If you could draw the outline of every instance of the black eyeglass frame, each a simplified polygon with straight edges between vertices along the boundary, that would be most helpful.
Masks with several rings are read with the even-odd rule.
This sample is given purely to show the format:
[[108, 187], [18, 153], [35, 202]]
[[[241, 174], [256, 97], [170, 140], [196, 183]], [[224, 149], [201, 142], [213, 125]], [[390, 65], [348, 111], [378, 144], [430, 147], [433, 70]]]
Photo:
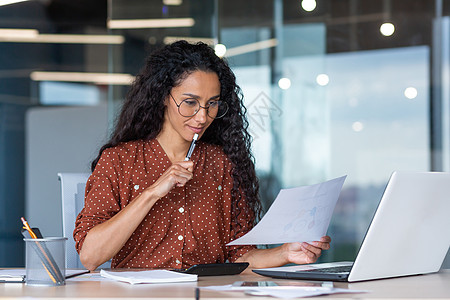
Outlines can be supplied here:
[[[170, 96], [176, 105], [178, 109], [179, 114], [184, 117], [192, 117], [196, 115], [200, 110], [200, 108], [202, 108], [206, 110], [209, 117], [213, 119], [219, 119], [225, 116], [228, 111], [229, 108], [227, 102], [219, 100], [216, 100], [219, 102], [225, 105], [226, 108], [224, 113], [221, 116], [217, 117], [213, 117], [209, 114], [209, 110], [210, 106], [201, 106], [199, 101], [197, 99], [193, 98], [186, 99], [181, 101], [179, 105], [173, 97], [170, 92], [169, 94]], [[185, 100], [194, 100], [197, 102], [199, 109], [193, 114], [188, 116], [184, 115], [180, 112], [180, 107]]]

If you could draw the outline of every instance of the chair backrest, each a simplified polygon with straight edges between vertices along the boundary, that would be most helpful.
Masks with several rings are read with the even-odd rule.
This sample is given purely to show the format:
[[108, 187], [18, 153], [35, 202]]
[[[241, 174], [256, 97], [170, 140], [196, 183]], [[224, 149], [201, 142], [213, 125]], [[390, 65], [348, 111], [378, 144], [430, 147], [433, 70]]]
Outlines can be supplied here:
[[[84, 266], [82, 265], [75, 247], [75, 242], [73, 238], [73, 233], [75, 226], [75, 219], [84, 206], [85, 186], [90, 174], [88, 173], [58, 173], [58, 177], [60, 181], [62, 205], [62, 214], [63, 236], [68, 238], [66, 246], [66, 268], [84, 268]], [[99, 267], [103, 268], [110, 268], [110, 262], [107, 262]]]

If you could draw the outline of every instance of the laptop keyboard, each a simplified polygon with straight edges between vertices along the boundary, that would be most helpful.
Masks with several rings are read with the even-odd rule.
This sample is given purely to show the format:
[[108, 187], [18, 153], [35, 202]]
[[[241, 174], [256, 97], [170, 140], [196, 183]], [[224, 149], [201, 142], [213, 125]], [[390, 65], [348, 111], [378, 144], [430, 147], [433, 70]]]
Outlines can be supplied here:
[[336, 266], [338, 267], [321, 268], [306, 270], [300, 270], [296, 272], [310, 272], [329, 273], [335, 273], [350, 272], [352, 266]]

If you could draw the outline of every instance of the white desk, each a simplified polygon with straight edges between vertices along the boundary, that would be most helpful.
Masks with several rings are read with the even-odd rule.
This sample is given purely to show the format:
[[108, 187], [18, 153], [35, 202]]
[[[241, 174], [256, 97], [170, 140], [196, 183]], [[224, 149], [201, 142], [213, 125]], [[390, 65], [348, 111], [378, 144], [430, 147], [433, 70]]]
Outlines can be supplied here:
[[[81, 282], [69, 281], [65, 286], [55, 287], [39, 287], [16, 283], [0, 284], [0, 299], [23, 299], [32, 297], [36, 299], [50, 298], [54, 300], [59, 299], [72, 299], [89, 298], [93, 299], [102, 298], [127, 299], [141, 298], [158, 299], [195, 299], [195, 287], [200, 286], [231, 284], [235, 281], [260, 281], [265, 280], [284, 281], [256, 275], [237, 275], [231, 276], [199, 277], [199, 281], [194, 283], [162, 284], [154, 285], [150, 284], [134, 285], [118, 282], [100, 281], [96, 282], [90, 281]], [[450, 270], [445, 270], [435, 274], [414, 276], [391, 279], [387, 279], [355, 283], [335, 283], [336, 287], [371, 291], [370, 293], [358, 294], [337, 294], [320, 297], [314, 297], [313, 299], [404, 299], [429, 299], [433, 298], [450, 299]], [[218, 292], [201, 290], [199, 299], [227, 299], [252, 298], [257, 300], [264, 299], [274, 300], [276, 298], [246, 296], [243, 292]]]

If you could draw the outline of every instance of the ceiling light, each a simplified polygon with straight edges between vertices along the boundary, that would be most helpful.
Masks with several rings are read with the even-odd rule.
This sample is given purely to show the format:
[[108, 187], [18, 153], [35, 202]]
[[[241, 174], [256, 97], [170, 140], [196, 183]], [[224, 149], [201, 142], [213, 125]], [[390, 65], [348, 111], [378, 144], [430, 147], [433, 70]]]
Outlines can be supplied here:
[[172, 6], [178, 6], [182, 4], [183, 2], [183, 0], [163, 0], [163, 4], [165, 5]]
[[16, 3], [28, 1], [29, 0], [0, 0], [0, 6], [3, 6]]
[[302, 9], [303, 9], [308, 12], [309, 12], [313, 11], [316, 7], [316, 1], [314, 0], [302, 0], [301, 3]]
[[38, 36], [39, 34], [38, 30], [34, 29], [18, 29], [0, 28], [0, 41], [3, 41], [2, 38], [8, 39], [9, 38], [34, 38]]
[[268, 48], [274, 47], [278, 44], [277, 39], [268, 39], [270, 40], [266, 40], [258, 42], [252, 43], [227, 49], [226, 55], [224, 56], [229, 57], [230, 57], [247, 53], [265, 49]]
[[326, 74], [319, 74], [316, 78], [316, 82], [321, 86], [326, 86], [329, 82], [329, 76]]
[[32, 43], [62, 43], [85, 44], [124, 44], [124, 37], [119, 35], [90, 35], [60, 34], [39, 34], [38, 30], [32, 29], [0, 29], [0, 42]]
[[382, 35], [387, 36], [391, 36], [395, 31], [395, 26], [391, 23], [383, 23], [380, 27], [380, 31]]
[[291, 82], [289, 78], [284, 78], [286, 77], [279, 79], [278, 84], [278, 85], [281, 89], [286, 90], [290, 88], [291, 84]]
[[35, 81], [52, 81], [75, 82], [80, 82], [93, 83], [101, 85], [127, 85], [131, 84], [135, 77], [129, 74], [113, 73], [96, 73], [74, 72], [51, 72], [35, 71], [30, 74], [30, 78]]
[[404, 92], [404, 96], [409, 99], [415, 99], [417, 97], [418, 93], [417, 89], [413, 87], [410, 87], [406, 88]]
[[352, 124], [352, 129], [356, 132], [361, 132], [364, 128], [364, 124], [361, 122], [357, 121]]
[[140, 19], [118, 20], [109, 20], [107, 23], [109, 29], [129, 29], [150, 28], [159, 28], [182, 27], [190, 27], [194, 26], [195, 22], [194, 18], [170, 18], [166, 19]]
[[77, 35], [73, 34], [69, 35], [57, 34], [41, 34], [36, 38], [36, 42], [49, 43], [69, 43], [92, 44], [123, 44], [125, 40], [123, 36], [117, 35]]
[[218, 57], [222, 57], [226, 54], [227, 50], [226, 46], [222, 44], [218, 44], [214, 46], [215, 53]]

